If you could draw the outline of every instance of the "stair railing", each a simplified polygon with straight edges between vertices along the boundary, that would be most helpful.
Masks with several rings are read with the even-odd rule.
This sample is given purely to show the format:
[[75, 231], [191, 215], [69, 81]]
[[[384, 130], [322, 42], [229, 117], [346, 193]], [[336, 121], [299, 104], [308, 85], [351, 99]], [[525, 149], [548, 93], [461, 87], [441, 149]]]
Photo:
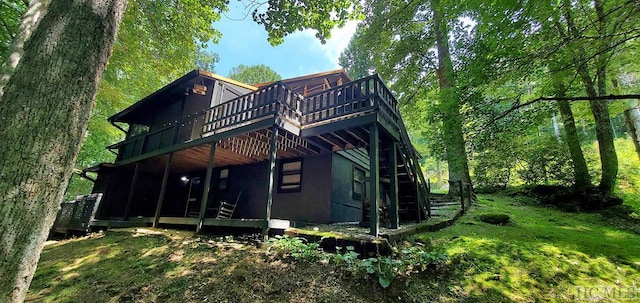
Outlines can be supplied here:
[[[425, 217], [429, 218], [431, 216], [430, 186], [425, 180], [421, 170], [415, 150], [412, 145], [401, 115], [398, 108], [398, 103], [393, 95], [385, 85], [377, 85], [380, 90], [378, 95], [381, 103], [387, 105], [386, 107], [380, 107], [386, 116], [394, 116], [387, 118], [392, 125], [397, 125], [401, 140], [399, 146], [403, 155], [403, 160], [412, 181], [418, 189], [418, 202]], [[379, 76], [375, 75], [378, 81], [382, 82]]]
[[449, 184], [450, 188], [456, 187], [458, 188], [461, 207], [462, 213], [466, 212], [471, 205], [477, 202], [477, 196], [473, 189], [472, 185], [470, 183], [464, 182], [460, 180], [449, 180]]

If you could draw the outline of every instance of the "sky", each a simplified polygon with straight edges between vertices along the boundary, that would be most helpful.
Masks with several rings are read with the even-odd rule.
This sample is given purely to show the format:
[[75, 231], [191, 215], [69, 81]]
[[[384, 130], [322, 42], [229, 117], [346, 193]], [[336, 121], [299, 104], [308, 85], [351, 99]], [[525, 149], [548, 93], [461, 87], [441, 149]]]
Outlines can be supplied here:
[[267, 42], [267, 34], [264, 28], [253, 21], [250, 14], [244, 18], [247, 13], [241, 1], [229, 1], [229, 11], [222, 16], [221, 20], [212, 25], [223, 34], [218, 44], [209, 44], [208, 50], [219, 54], [220, 60], [216, 65], [215, 73], [226, 77], [232, 68], [241, 64], [246, 65], [254, 65], [263, 64], [268, 66], [277, 72], [285, 79], [339, 68], [338, 59], [341, 52], [349, 43], [351, 36], [355, 33], [357, 22], [353, 21], [349, 22], [341, 29], [333, 29], [331, 37], [324, 45], [315, 37], [315, 31], [309, 30], [294, 33], [286, 37], [281, 45], [273, 47]]

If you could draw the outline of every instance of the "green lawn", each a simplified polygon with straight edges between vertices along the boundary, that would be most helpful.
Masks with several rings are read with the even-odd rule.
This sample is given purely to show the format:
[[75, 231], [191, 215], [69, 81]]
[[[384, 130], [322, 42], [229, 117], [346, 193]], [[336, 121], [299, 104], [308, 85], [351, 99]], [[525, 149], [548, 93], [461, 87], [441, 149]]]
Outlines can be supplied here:
[[[247, 242], [204, 236], [196, 236], [191, 233], [167, 230], [114, 230], [107, 233], [52, 243], [45, 247], [27, 299], [36, 302], [352, 302], [573, 302], [636, 302], [640, 300], [640, 235], [617, 227], [598, 213], [567, 213], [551, 208], [537, 206], [525, 198], [494, 195], [486, 195], [452, 226], [438, 232], [419, 234], [414, 240], [447, 252], [449, 256], [445, 264], [421, 273], [397, 279], [386, 290], [380, 287], [375, 278], [355, 275], [341, 265], [283, 259], [269, 250]], [[487, 213], [506, 213], [513, 221], [503, 227], [481, 222], [477, 217]]]
[[[572, 301], [584, 297], [584, 291], [591, 291], [592, 300], [608, 299], [606, 291], [624, 290], [621, 295], [635, 296], [627, 301], [640, 301], [640, 234], [618, 229], [598, 213], [566, 213], [553, 209], [531, 205], [525, 198], [515, 198], [496, 196], [481, 196], [479, 204], [474, 207], [453, 226], [434, 233], [421, 234], [417, 238], [421, 241], [446, 248], [451, 258], [450, 265], [454, 272], [455, 282], [448, 283], [445, 298], [462, 298], [483, 301]], [[513, 221], [503, 227], [480, 222], [478, 216], [485, 213], [506, 213]]]

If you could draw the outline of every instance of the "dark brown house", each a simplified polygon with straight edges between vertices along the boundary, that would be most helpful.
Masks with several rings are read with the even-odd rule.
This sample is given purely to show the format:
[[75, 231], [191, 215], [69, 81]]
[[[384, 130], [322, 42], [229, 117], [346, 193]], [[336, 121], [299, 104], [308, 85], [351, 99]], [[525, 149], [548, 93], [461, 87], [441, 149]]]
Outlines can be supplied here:
[[204, 226], [255, 227], [267, 232], [270, 227], [297, 226], [308, 223], [365, 222], [373, 235], [378, 235], [380, 223], [396, 229], [401, 222], [417, 222], [429, 217], [429, 191], [418, 165], [418, 156], [411, 144], [399, 112], [397, 101], [377, 75], [353, 81], [343, 70], [338, 70], [252, 86], [241, 83], [201, 70], [194, 70], [110, 118], [111, 123], [126, 133], [126, 140], [108, 147], [118, 154], [115, 163], [103, 164], [84, 170], [98, 173], [93, 192], [104, 195], [91, 225], [98, 226], [193, 225], [198, 231]]

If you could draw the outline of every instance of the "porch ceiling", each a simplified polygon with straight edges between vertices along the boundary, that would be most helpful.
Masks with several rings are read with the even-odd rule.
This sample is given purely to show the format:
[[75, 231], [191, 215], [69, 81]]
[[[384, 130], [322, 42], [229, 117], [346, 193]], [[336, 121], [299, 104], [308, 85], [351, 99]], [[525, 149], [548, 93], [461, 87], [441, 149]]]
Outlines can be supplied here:
[[[214, 167], [219, 167], [248, 164], [260, 162], [268, 159], [270, 146], [269, 142], [271, 135], [271, 130], [265, 129], [239, 135], [218, 141], [216, 144], [214, 163]], [[185, 173], [196, 170], [206, 168], [211, 148], [211, 144], [204, 144], [174, 152], [171, 168], [171, 173]], [[278, 134], [277, 153], [277, 158], [292, 158], [320, 154], [322, 149], [306, 140], [286, 131], [281, 129]], [[154, 161], [144, 160], [150, 162], [149, 166], [161, 170], [168, 156], [160, 156]]]

